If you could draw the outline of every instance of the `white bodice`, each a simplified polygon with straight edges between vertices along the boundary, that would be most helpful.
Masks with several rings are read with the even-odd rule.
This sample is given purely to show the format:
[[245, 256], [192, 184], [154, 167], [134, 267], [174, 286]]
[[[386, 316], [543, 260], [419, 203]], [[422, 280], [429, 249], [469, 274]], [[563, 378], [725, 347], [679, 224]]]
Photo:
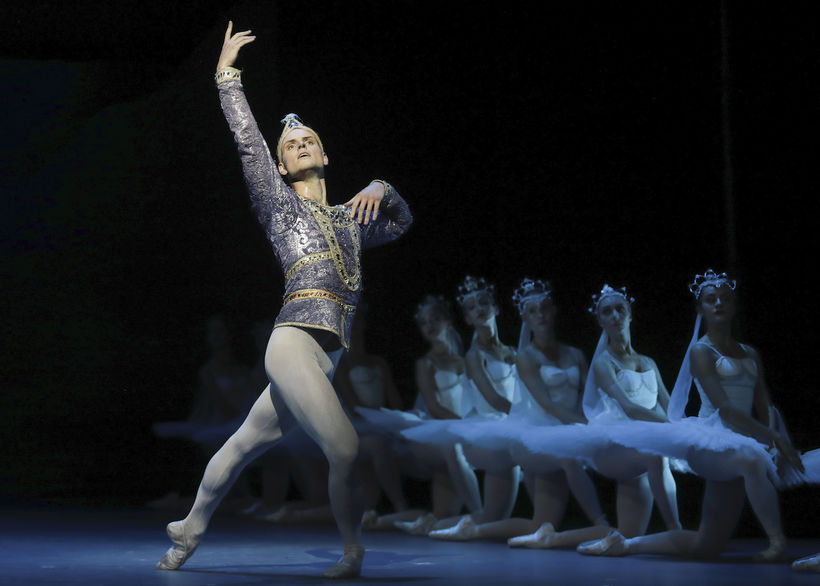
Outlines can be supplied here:
[[436, 394], [439, 404], [459, 416], [463, 416], [469, 409], [472, 405], [471, 401], [465, 395], [465, 389], [467, 389], [469, 384], [469, 380], [465, 373], [459, 374], [452, 371], [444, 370], [436, 370], [434, 376], [437, 388]]
[[[723, 355], [710, 344], [706, 344], [716, 355], [715, 367], [723, 389], [726, 394], [731, 406], [747, 415], [751, 415], [754, 398], [754, 389], [757, 382], [758, 374], [757, 365], [753, 358], [749, 355], [747, 347], [742, 345], [743, 349], [747, 352], [747, 356], [740, 358], [734, 358]], [[699, 413], [699, 417], [707, 417], [713, 414], [716, 410], [696, 378], [695, 380], [702, 402]]]
[[375, 409], [384, 406], [385, 400], [384, 383], [381, 369], [360, 365], [355, 365], [350, 368], [349, 373], [349, 378], [355, 394], [358, 401], [362, 406]]
[[[498, 392], [502, 396], [513, 404], [517, 402], [516, 384], [517, 378], [517, 371], [514, 365], [498, 359], [478, 348], [484, 361], [485, 369], [489, 378]], [[471, 397], [472, 405], [479, 414], [496, 414], [497, 412], [486, 400], [479, 390], [475, 383], [471, 381]]]
[[630, 401], [639, 406], [648, 409], [654, 408], [657, 403], [658, 392], [657, 379], [654, 371], [639, 372], [632, 370], [622, 369], [616, 372], [616, 377], [627, 397]]
[[566, 369], [551, 365], [542, 365], [540, 368], [540, 374], [541, 378], [548, 390], [551, 401], [557, 405], [567, 409], [573, 409], [577, 406], [580, 384], [580, 368], [576, 365], [570, 367]]

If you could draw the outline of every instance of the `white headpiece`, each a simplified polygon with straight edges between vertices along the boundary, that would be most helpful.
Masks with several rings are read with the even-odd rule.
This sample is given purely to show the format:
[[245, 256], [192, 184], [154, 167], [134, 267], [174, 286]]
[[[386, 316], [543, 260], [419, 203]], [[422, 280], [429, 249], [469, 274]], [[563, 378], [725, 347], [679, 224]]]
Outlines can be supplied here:
[[626, 301], [629, 306], [636, 300], [627, 294], [627, 290], [625, 286], [617, 290], [605, 283], [599, 294], [592, 295], [592, 305], [588, 308], [589, 312], [597, 315], [600, 302], [607, 297], [614, 296], [620, 296]]
[[468, 275], [465, 278], [463, 283], [458, 286], [458, 294], [456, 298], [459, 304], [463, 306], [463, 305], [467, 298], [486, 292], [493, 296], [495, 292], [494, 286], [486, 282], [485, 278], [476, 278]]
[[[691, 373], [690, 359], [691, 349], [698, 341], [703, 317], [698, 313], [696, 318], [692, 337], [685, 353], [675, 384], [671, 393], [667, 411], [667, 415], [670, 421], [679, 420], [685, 416], [685, 410], [688, 403], [689, 395], [694, 378]], [[704, 287], [709, 286], [720, 287], [725, 285], [734, 290], [736, 286], [736, 281], [729, 278], [726, 273], [717, 274], [710, 268], [703, 274], [695, 275], [694, 281], [689, 284], [689, 289], [694, 295], [696, 300], [699, 299]]]

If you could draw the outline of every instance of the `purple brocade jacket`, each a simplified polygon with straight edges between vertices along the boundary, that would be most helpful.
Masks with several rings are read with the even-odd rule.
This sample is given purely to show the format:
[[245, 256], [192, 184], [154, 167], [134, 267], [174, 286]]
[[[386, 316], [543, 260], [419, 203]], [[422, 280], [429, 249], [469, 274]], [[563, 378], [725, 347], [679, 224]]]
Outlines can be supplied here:
[[299, 196], [282, 178], [251, 112], [240, 81], [231, 80], [218, 84], [221, 106], [237, 145], [252, 204], [273, 248], [284, 274], [285, 286], [283, 306], [273, 326], [299, 326], [333, 331], [346, 349], [349, 345], [350, 327], [361, 292], [361, 251], [393, 240], [405, 233], [413, 221], [406, 201], [388, 184], [377, 220], [361, 225], [354, 221], [343, 206], [325, 206]]

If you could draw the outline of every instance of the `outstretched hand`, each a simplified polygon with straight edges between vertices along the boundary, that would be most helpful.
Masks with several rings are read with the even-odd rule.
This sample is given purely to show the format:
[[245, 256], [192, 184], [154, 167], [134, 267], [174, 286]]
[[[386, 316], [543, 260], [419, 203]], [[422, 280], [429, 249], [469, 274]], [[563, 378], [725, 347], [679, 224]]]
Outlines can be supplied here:
[[217, 65], [217, 71], [228, 67], [232, 67], [236, 61], [240, 48], [254, 41], [256, 37], [250, 35], [251, 31], [249, 30], [232, 34], [233, 22], [229, 21], [225, 34], [222, 48]]
[[385, 194], [385, 188], [383, 184], [377, 181], [374, 181], [347, 202], [342, 205], [346, 208], [349, 208], [349, 213], [350, 217], [356, 217], [357, 222], [367, 225], [371, 219], [376, 221], [380, 204]]

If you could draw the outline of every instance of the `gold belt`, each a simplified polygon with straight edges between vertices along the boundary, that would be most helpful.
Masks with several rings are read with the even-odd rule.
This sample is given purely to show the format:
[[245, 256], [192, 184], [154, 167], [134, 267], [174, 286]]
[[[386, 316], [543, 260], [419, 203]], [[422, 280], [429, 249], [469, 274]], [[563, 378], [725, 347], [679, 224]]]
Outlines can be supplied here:
[[293, 301], [308, 299], [327, 299], [339, 305], [345, 315], [355, 313], [356, 307], [352, 305], [346, 304], [342, 298], [331, 292], [319, 289], [305, 289], [295, 291], [284, 298], [283, 302], [283, 306]]

